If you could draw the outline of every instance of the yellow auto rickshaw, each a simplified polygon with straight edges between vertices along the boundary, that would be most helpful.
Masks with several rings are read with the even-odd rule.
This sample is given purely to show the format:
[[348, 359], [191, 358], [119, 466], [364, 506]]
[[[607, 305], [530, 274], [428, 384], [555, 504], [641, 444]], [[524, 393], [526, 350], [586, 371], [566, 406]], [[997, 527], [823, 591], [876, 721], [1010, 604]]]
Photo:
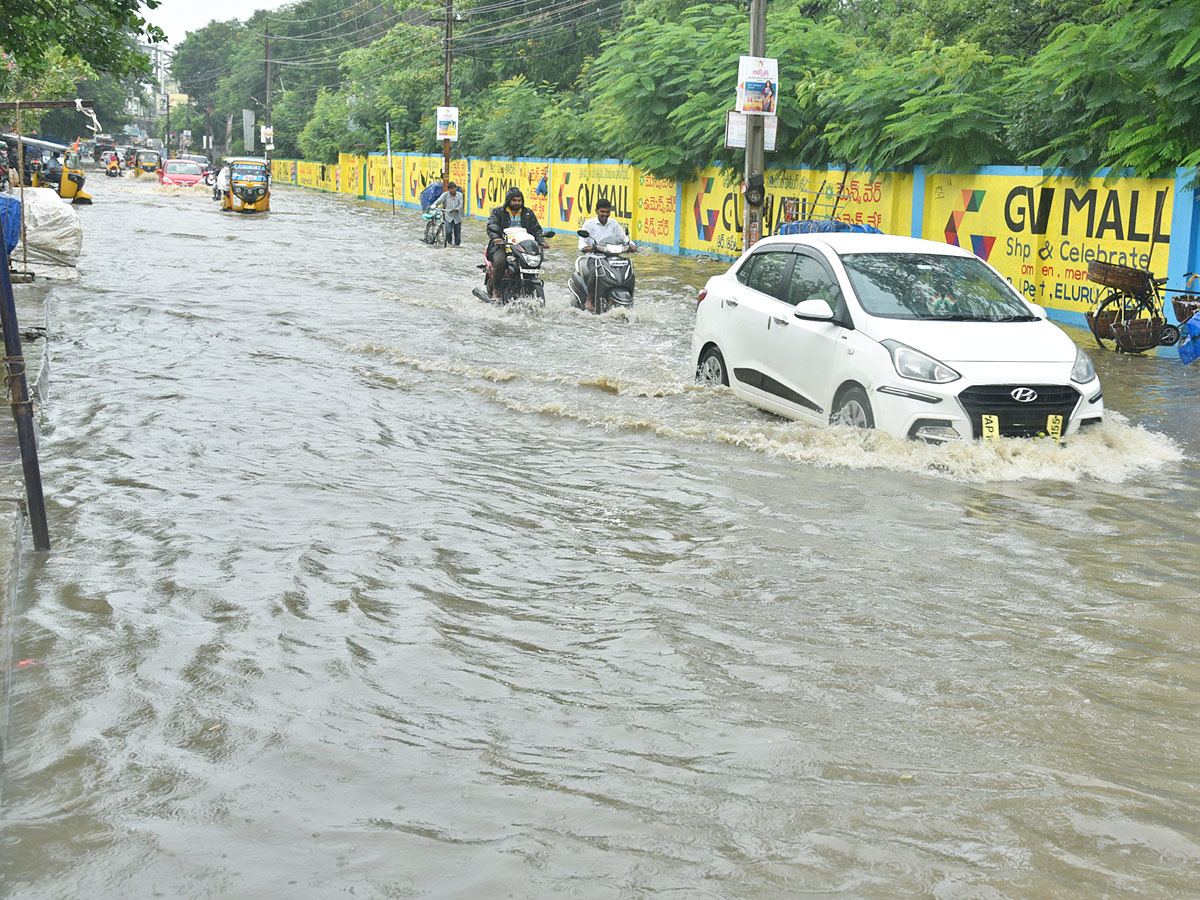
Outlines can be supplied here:
[[270, 169], [265, 159], [250, 157], [231, 157], [224, 160], [224, 166], [229, 167], [227, 186], [222, 184], [221, 209], [243, 212], [264, 212], [270, 209]]
[[157, 150], [138, 150], [135, 155], [134, 164], [134, 176], [148, 173], [152, 174], [158, 172], [161, 166], [161, 157]]
[[[24, 183], [32, 187], [48, 187], [56, 190], [60, 197], [73, 203], [92, 204], [92, 196], [83, 190], [85, 178], [78, 150], [63, 144], [22, 136], [19, 141], [25, 146], [23, 152], [25, 164]], [[4, 134], [3, 140], [11, 160], [16, 158], [17, 136], [13, 134]], [[42, 159], [47, 151], [50, 155], [49, 159]]]

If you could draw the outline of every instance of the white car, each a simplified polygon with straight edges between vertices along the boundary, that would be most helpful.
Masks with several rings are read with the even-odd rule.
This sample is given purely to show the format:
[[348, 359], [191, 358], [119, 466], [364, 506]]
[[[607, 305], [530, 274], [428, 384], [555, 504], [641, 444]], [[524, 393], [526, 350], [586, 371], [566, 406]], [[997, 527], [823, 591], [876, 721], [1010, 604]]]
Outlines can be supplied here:
[[998, 272], [973, 254], [945, 243], [874, 234], [826, 233], [769, 237], [757, 243], [723, 274], [710, 279], [699, 296], [692, 346], [699, 381], [727, 386], [748, 402], [793, 420], [878, 428], [896, 436], [939, 442], [958, 438], [1063, 436], [1103, 420], [1102, 389], [1089, 357], [1035, 305], [1025, 300]]

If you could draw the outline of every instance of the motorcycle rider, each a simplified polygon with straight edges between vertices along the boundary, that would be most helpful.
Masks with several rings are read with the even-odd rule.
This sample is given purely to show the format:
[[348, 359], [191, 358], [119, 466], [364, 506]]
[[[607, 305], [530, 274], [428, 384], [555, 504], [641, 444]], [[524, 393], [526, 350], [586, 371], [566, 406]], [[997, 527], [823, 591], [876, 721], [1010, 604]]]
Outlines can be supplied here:
[[[632, 242], [620, 224], [611, 218], [611, 203], [606, 197], [600, 197], [594, 208], [595, 216], [585, 221], [581, 228], [590, 235], [584, 240], [588, 249], [603, 245], [614, 244], [621, 245], [631, 252], [637, 252], [636, 244]], [[597, 256], [584, 250], [576, 262], [576, 269], [587, 288], [585, 308], [590, 311], [594, 309], [595, 280], [595, 272], [598, 262]]]
[[506, 194], [504, 205], [494, 208], [490, 213], [486, 229], [490, 241], [486, 253], [492, 265], [491, 300], [499, 300], [499, 287], [507, 271], [507, 255], [504, 245], [504, 228], [518, 226], [522, 227], [544, 248], [548, 247], [534, 211], [524, 206], [523, 192], [518, 187], [510, 187]]

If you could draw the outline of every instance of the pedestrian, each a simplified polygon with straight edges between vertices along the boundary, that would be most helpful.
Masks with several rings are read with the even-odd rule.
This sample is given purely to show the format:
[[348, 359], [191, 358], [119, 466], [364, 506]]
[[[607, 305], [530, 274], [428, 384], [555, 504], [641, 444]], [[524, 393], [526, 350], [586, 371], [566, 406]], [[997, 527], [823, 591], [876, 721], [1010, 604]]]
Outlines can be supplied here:
[[432, 207], [441, 207], [445, 214], [446, 245], [450, 246], [452, 238], [454, 246], [461, 246], [461, 229], [462, 215], [464, 207], [462, 194], [458, 190], [456, 183], [450, 182], [447, 190], [443, 193], [433, 202]]

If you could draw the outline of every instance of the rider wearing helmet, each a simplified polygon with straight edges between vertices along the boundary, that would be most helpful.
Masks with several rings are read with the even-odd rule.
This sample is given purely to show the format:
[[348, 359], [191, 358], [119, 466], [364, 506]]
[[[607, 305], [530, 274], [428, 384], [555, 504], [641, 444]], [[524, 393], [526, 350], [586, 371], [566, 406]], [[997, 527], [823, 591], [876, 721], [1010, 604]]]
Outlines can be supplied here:
[[513, 226], [523, 227], [543, 247], [548, 247], [541, 227], [534, 212], [525, 206], [522, 190], [512, 186], [506, 193], [504, 205], [494, 208], [489, 216], [486, 230], [490, 241], [487, 251], [487, 255], [492, 264], [491, 296], [493, 300], [499, 300], [499, 287], [507, 269], [507, 256], [504, 246], [504, 229]]

